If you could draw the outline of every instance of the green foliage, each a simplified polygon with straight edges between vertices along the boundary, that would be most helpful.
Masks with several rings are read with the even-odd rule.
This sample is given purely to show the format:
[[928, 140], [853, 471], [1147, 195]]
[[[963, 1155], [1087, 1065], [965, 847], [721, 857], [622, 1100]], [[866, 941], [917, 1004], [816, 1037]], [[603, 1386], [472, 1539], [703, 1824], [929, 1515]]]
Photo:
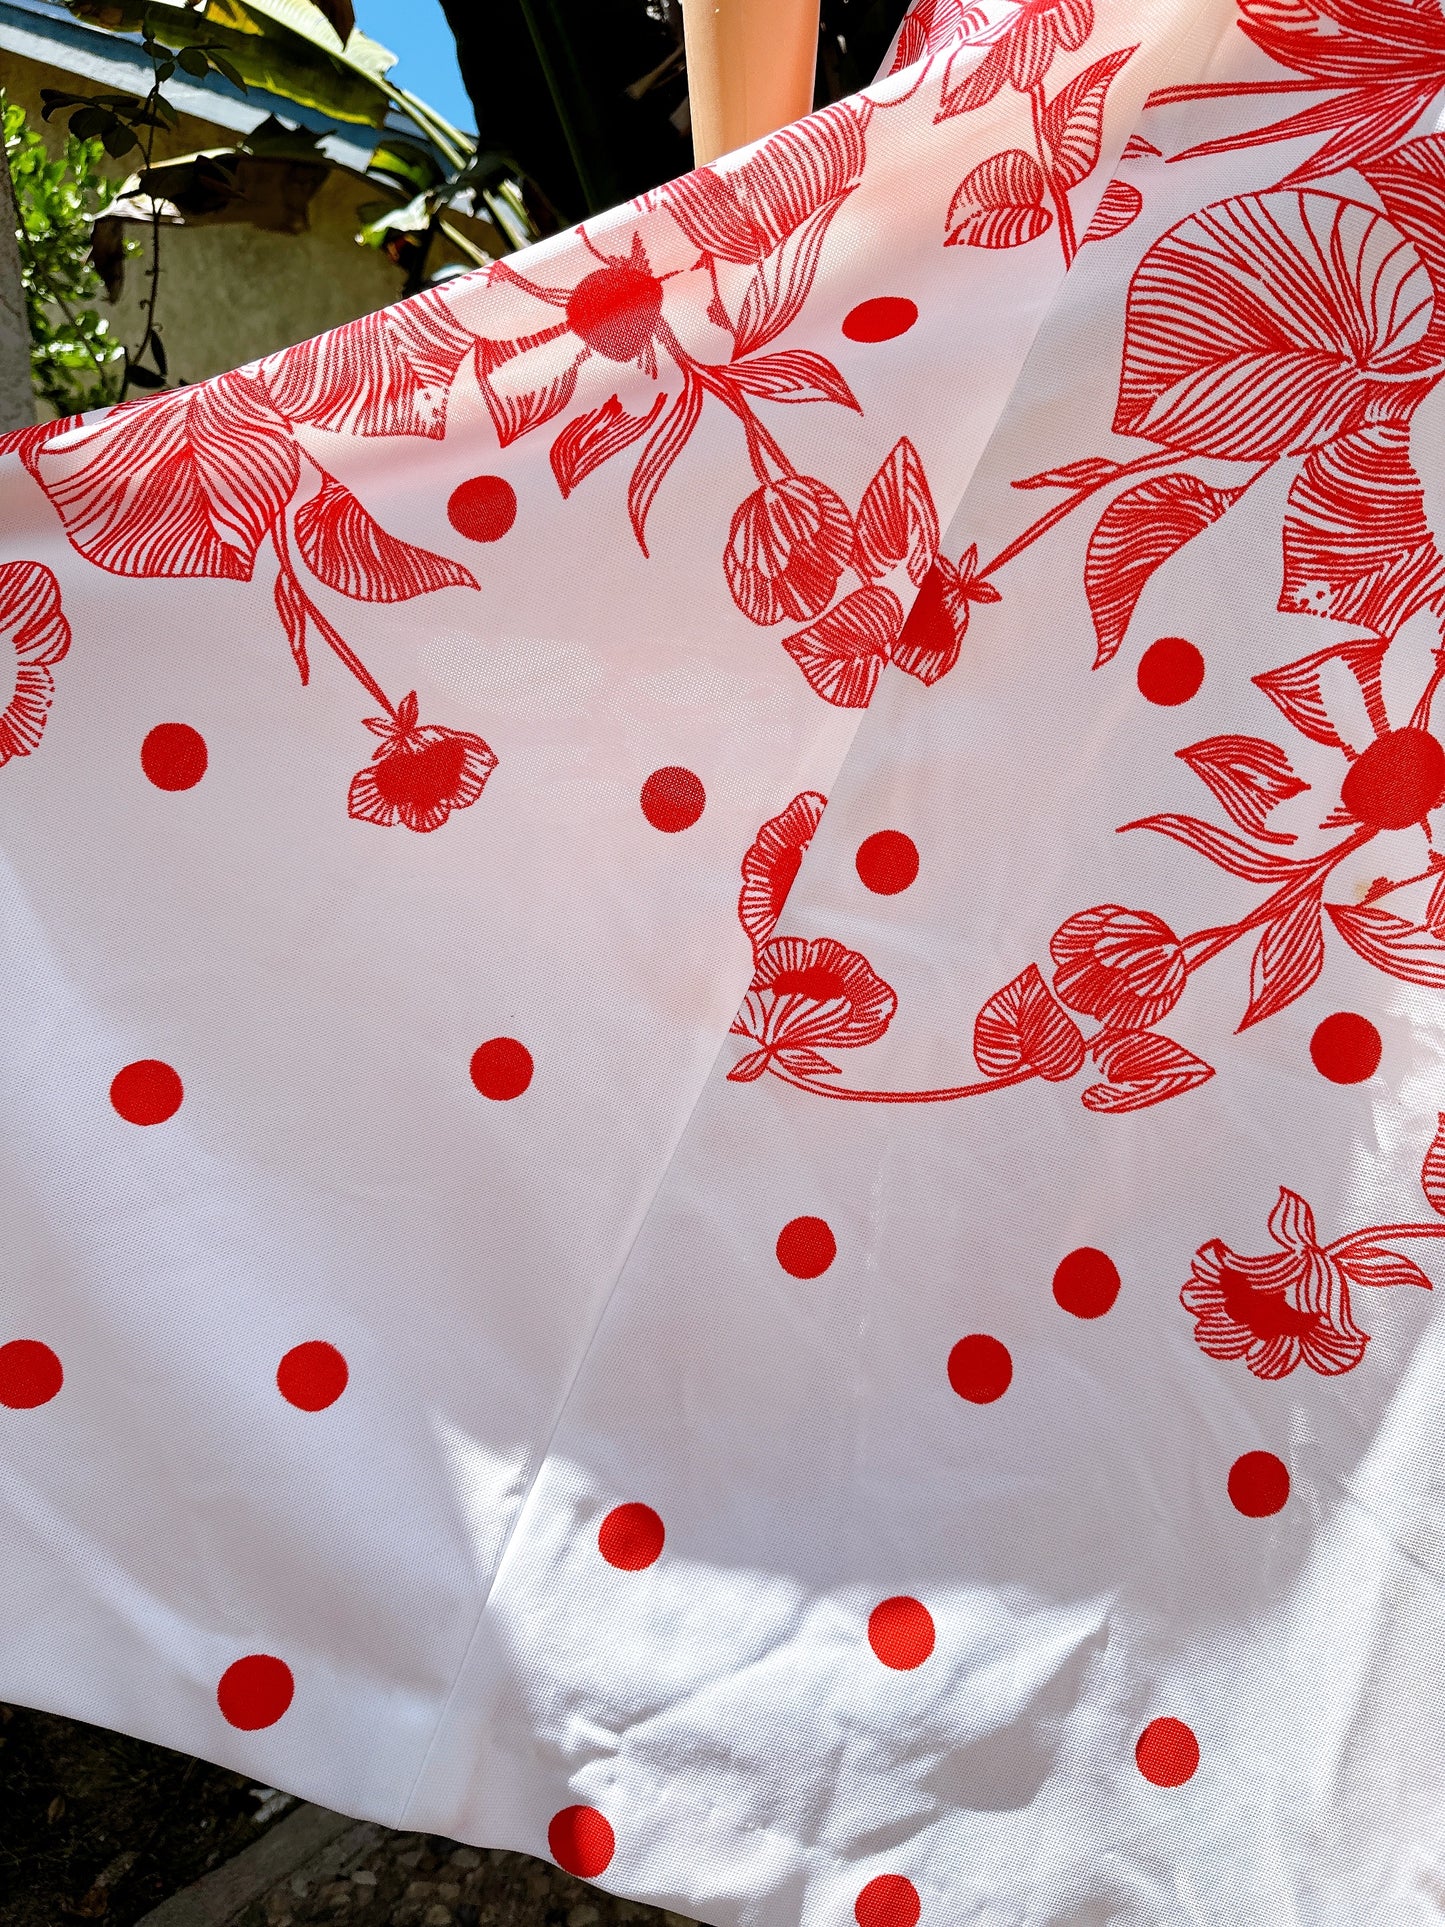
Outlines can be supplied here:
[[115, 194], [114, 183], [103, 173], [104, 149], [100, 139], [68, 136], [62, 156], [50, 159], [40, 136], [27, 123], [23, 109], [0, 96], [5, 145], [17, 204], [22, 273], [30, 333], [33, 379], [37, 393], [61, 415], [76, 413], [116, 400], [125, 354], [96, 305], [104, 289], [90, 254], [93, 222]]

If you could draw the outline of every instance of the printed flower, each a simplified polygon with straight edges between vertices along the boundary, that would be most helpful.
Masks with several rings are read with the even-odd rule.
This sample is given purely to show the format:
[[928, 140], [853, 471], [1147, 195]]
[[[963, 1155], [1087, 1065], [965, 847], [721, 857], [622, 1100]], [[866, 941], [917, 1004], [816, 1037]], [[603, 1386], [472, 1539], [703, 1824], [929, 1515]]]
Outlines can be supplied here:
[[1096, 1017], [1107, 1027], [1138, 1030], [1150, 1027], [1178, 1003], [1188, 978], [1183, 947], [1168, 925], [1152, 914], [1105, 903], [1066, 919], [1051, 939], [1050, 950], [1055, 963], [1054, 986], [1060, 998], [1072, 1008]]
[[806, 619], [820, 614], [828, 605], [852, 553], [854, 538], [853, 520], [841, 498], [821, 481], [795, 474], [758, 488], [743, 501], [732, 520], [723, 565], [734, 600], [753, 623], [766, 626], [787, 618]]
[[366, 718], [366, 727], [383, 739], [371, 762], [352, 779], [347, 802], [351, 817], [389, 827], [401, 823], [413, 831], [430, 832], [445, 823], [453, 809], [467, 808], [478, 799], [498, 759], [484, 740], [474, 734], [438, 726], [419, 726], [417, 697], [413, 692], [404, 699], [394, 716]]
[[1241, 1256], [1215, 1238], [1196, 1251], [1190, 1281], [1182, 1288], [1181, 1303], [1195, 1316], [1195, 1338], [1205, 1352], [1218, 1359], [1244, 1358], [1256, 1377], [1281, 1379], [1303, 1362], [1320, 1374], [1335, 1375], [1355, 1368], [1363, 1356], [1368, 1337], [1353, 1323], [1345, 1265], [1317, 1242], [1312, 1210], [1297, 1194], [1283, 1188], [1268, 1225], [1279, 1251], [1261, 1257]]
[[860, 954], [829, 938], [813, 940], [778, 936], [758, 950], [753, 983], [730, 1031], [753, 1040], [761, 1047], [739, 1061], [728, 1075], [735, 1081], [753, 1080], [771, 1065], [808, 1076], [835, 1074], [838, 1068], [820, 1055], [820, 1049], [855, 1048], [882, 1037], [897, 1007], [896, 995]]
[[549, 285], [524, 276], [501, 261], [490, 270], [491, 287], [510, 287], [563, 314], [563, 318], [504, 339], [481, 338], [478, 343], [478, 366], [482, 391], [503, 446], [560, 413], [573, 400], [580, 367], [592, 358], [615, 367], [630, 364], [655, 380], [658, 374], [657, 342], [663, 330], [663, 278], [655, 273], [639, 234], [634, 232], [628, 254], [619, 257], [598, 256], [598, 263], [571, 288]]
[[765, 822], [742, 862], [743, 885], [738, 904], [740, 920], [756, 951], [770, 937], [778, 921], [806, 851], [826, 806], [826, 798], [817, 791], [806, 791], [795, 797], [783, 812]]
[[1006, 83], [1026, 94], [1041, 84], [1058, 51], [1078, 51], [1094, 29], [1092, 0], [1023, 0], [1007, 33], [990, 48], [983, 60], [954, 83], [953, 65], [971, 59], [976, 43], [966, 43], [956, 56], [945, 79], [938, 120], [982, 107], [994, 99]]

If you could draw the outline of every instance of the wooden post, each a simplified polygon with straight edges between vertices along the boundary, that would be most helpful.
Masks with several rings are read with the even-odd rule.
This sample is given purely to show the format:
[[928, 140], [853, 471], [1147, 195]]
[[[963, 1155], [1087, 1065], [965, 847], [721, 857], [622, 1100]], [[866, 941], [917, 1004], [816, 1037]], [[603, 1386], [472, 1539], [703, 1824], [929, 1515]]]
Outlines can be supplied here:
[[808, 112], [812, 106], [819, 26], [819, 0], [682, 0], [694, 159], [699, 165], [756, 140]]

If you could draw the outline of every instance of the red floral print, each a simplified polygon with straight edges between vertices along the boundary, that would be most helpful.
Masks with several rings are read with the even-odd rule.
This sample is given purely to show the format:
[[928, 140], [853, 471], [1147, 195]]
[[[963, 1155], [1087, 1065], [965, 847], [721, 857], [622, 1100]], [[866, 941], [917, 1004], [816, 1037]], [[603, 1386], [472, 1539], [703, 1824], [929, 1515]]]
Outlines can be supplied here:
[[735, 1064], [728, 1074], [734, 1081], [751, 1081], [770, 1069], [807, 1078], [835, 1075], [838, 1067], [821, 1055], [823, 1050], [853, 1048], [876, 1041], [885, 1032], [896, 1008], [896, 995], [859, 954], [828, 938], [812, 940], [775, 936], [758, 949], [754, 981], [730, 1030], [758, 1046]]
[[[397, 539], [380, 526], [361, 502], [300, 445], [277, 399], [319, 421], [351, 420], [352, 405], [326, 352], [306, 343], [299, 376], [285, 360], [110, 410], [98, 419], [27, 437], [17, 450], [59, 513], [72, 546], [95, 565], [117, 575], [154, 578], [195, 577], [250, 581], [263, 544], [270, 540], [277, 561], [273, 598], [303, 685], [310, 679], [309, 642], [320, 640], [388, 713], [387, 731], [407, 742], [407, 763], [389, 764], [379, 780], [366, 771], [352, 784], [353, 814], [417, 829], [432, 829], [480, 791], [474, 755], [446, 782], [430, 776], [417, 792], [382, 799], [416, 761], [415, 714], [408, 723], [302, 583], [293, 560], [291, 538], [311, 573], [329, 588], [358, 601], [392, 603], [451, 586], [476, 589], [471, 573], [449, 558]], [[26, 736], [34, 736], [39, 696], [49, 700], [48, 663], [64, 653], [53, 634], [45, 655], [21, 664], [34, 673], [25, 687]], [[362, 409], [363, 432], [377, 432], [391, 414]], [[363, 345], [379, 339], [380, 316], [358, 337]], [[303, 476], [309, 469], [318, 479], [316, 491], [302, 499]], [[438, 747], [428, 768], [438, 772], [446, 757]], [[437, 736], [479, 743], [456, 732], [438, 731]]]
[[[1267, 1224], [1277, 1250], [1262, 1256], [1241, 1256], [1217, 1238], [1199, 1247], [1180, 1300], [1195, 1319], [1195, 1339], [1207, 1354], [1221, 1360], [1243, 1359], [1256, 1377], [1273, 1380], [1286, 1376], [1302, 1363], [1323, 1376], [1354, 1370], [1364, 1356], [1369, 1337], [1354, 1323], [1350, 1288], [1410, 1285], [1431, 1289], [1431, 1280], [1413, 1261], [1388, 1247], [1396, 1241], [1445, 1237], [1445, 1223], [1407, 1223], [1368, 1227], [1321, 1246], [1310, 1206], [1294, 1192], [1283, 1187]], [[1443, 1113], [1421, 1175], [1426, 1196], [1438, 1213], [1445, 1207], [1442, 1168], [1445, 1164], [1445, 1117]]]
[[951, 116], [989, 104], [1006, 84], [1026, 95], [1044, 79], [1058, 51], [1074, 52], [1082, 48], [1095, 27], [1092, 0], [1022, 0], [1011, 25], [979, 63], [971, 64], [968, 49], [961, 49], [955, 59], [956, 67], [971, 66], [971, 70], [955, 78], [952, 70], [945, 82], [940, 117]]
[[763, 485], [744, 500], [732, 520], [723, 565], [734, 600], [751, 621], [760, 625], [816, 616], [827, 607], [854, 549], [853, 520], [842, 500], [821, 481], [794, 474]]
[[806, 851], [826, 808], [826, 798], [818, 791], [806, 791], [795, 797], [783, 812], [764, 823], [742, 862], [743, 886], [738, 905], [740, 922], [755, 950], [771, 936], [779, 920]]
[[1173, 1008], [1183, 993], [1188, 976], [1183, 945], [1164, 922], [1150, 913], [1105, 903], [1068, 918], [1051, 939], [1050, 950], [1055, 963], [1054, 986], [1060, 998], [1072, 1008], [1099, 1019], [1104, 1025], [1131, 1030], [1147, 1029]]
[[[1387, 712], [1381, 667], [1403, 625], [1426, 610], [1445, 634], [1445, 559], [1430, 527], [1411, 455], [1411, 418], [1445, 371], [1445, 139], [1428, 135], [1363, 166], [1382, 207], [1318, 190], [1278, 189], [1219, 202], [1180, 222], [1149, 248], [1130, 282], [1116, 428], [1157, 445], [1129, 462], [1089, 456], [1024, 479], [1017, 487], [1062, 489], [1064, 497], [976, 573], [984, 585], [1076, 508], [1110, 490], [1088, 545], [1083, 579], [1102, 666], [1118, 654], [1149, 579], [1286, 457], [1298, 460], [1284, 517], [1280, 608], [1370, 630], [1258, 675], [1253, 681], [1304, 739], [1344, 756], [1346, 766], [1333, 778], [1317, 759], [1306, 774], [1275, 741], [1233, 733], [1182, 746], [1177, 754], [1204, 782], [1242, 836], [1186, 813], [1151, 814], [1123, 826], [1163, 834], [1269, 894], [1234, 922], [1193, 931], [1151, 957], [1162, 974], [1141, 1000], [1182, 992], [1183, 980], [1247, 935], [1255, 945], [1243, 1030], [1287, 1008], [1321, 976], [1329, 927], [1370, 964], [1405, 981], [1445, 989], [1445, 859], [1434, 850], [1434, 816], [1445, 801], [1445, 751], [1431, 724], [1445, 663], [1441, 652], [1410, 713]], [[1116, 1032], [1129, 1028], [1126, 1003], [1106, 1004], [1108, 977], [1093, 975], [1094, 924], [1071, 920], [1054, 939], [1069, 953], [1055, 988]], [[1379, 836], [1407, 832], [1421, 839], [1415, 861], [1397, 862], [1345, 902], [1327, 899], [1333, 876]], [[1293, 853], [1302, 831], [1271, 826], [1276, 808], [1321, 791], [1319, 830], [1347, 832], [1313, 853]], [[1330, 676], [1353, 678], [1360, 700], [1346, 721], [1331, 715]], [[1243, 469], [1232, 484], [1192, 473], [1192, 458]], [[1414, 916], [1382, 907], [1385, 897], [1414, 892]], [[1117, 1071], [1122, 1044], [1099, 1045]], [[1147, 942], [1137, 960], [1147, 979]]]
[[[1043, 85], [1057, 54], [1080, 51], [1094, 30], [1093, 0], [1022, 0], [1010, 24], [979, 59], [977, 39], [963, 41], [949, 58], [937, 119], [941, 120], [986, 107], [1007, 85], [1030, 101], [1034, 149], [1009, 148], [982, 161], [961, 181], [948, 208], [946, 244], [999, 249], [1024, 245], [1055, 227], [1066, 265], [1072, 261], [1079, 247], [1069, 193], [1096, 170], [1102, 149], [1104, 111], [1109, 90], [1137, 47], [1109, 52], [1075, 75], [1048, 99]], [[1110, 233], [1128, 224], [1117, 207], [1108, 219]]]
[[976, 47], [998, 37], [1013, 24], [1016, 8], [1009, 0], [992, 0], [992, 4], [973, 4], [968, 0], [916, 0], [901, 22], [888, 72], [890, 76], [961, 42]]
[[414, 692], [405, 697], [393, 715], [365, 719], [366, 727], [383, 739], [371, 762], [352, 779], [347, 806], [351, 817], [385, 826], [401, 823], [414, 831], [429, 832], [445, 823], [452, 810], [468, 807], [477, 800], [498, 759], [481, 737], [460, 730], [418, 724], [418, 701]]
[[[62, 611], [60, 588], [52, 570], [37, 562], [19, 560], [0, 564], [0, 640], [8, 640], [14, 652], [14, 681], [0, 714], [0, 767], [12, 758], [32, 753], [41, 739], [53, 697], [52, 666], [66, 655], [71, 639], [70, 627]], [[5, 693], [3, 674], [0, 670], [0, 696]]]
[[1136, 1110], [1197, 1087], [1213, 1075], [1210, 1065], [1149, 1026], [1175, 1004], [1187, 981], [1182, 945], [1159, 919], [1112, 905], [1097, 906], [1067, 920], [1052, 940], [1060, 996], [1103, 1021], [1087, 1039], [1032, 963], [986, 1000], [975, 1019], [972, 1044], [980, 1080], [924, 1090], [865, 1090], [831, 1082], [839, 1069], [816, 1048], [857, 1048], [880, 1039], [896, 1011], [897, 997], [862, 956], [829, 939], [776, 938], [773, 934], [827, 801], [818, 792], [804, 792], [762, 827], [743, 860], [739, 918], [754, 947], [755, 979], [731, 1031], [759, 1045], [736, 1063], [728, 1077], [747, 1083], [769, 1073], [813, 1095], [864, 1103], [936, 1103], [983, 1095], [1037, 1078], [1054, 1083], [1069, 1081], [1091, 1060], [1101, 1078], [1080, 1093], [1085, 1108], [1105, 1114]]
[[[592, 363], [609, 383], [626, 366], [650, 381], [680, 381], [639, 413], [631, 413], [615, 393], [565, 425], [552, 443], [551, 462], [564, 496], [612, 456], [640, 443], [628, 493], [628, 509], [637, 543], [647, 553], [647, 517], [662, 483], [689, 440], [709, 394], [738, 419], [759, 490], [739, 512], [747, 525], [770, 513], [779, 527], [821, 483], [798, 475], [753, 404], [828, 401], [855, 409], [859, 406], [834, 364], [813, 350], [759, 352], [798, 317], [813, 283], [822, 245], [833, 218], [863, 176], [867, 104], [838, 104], [780, 131], [731, 169], [702, 168], [646, 198], [643, 209], [665, 211], [686, 245], [676, 264], [663, 270], [635, 230], [626, 253], [607, 255], [582, 236], [597, 263], [571, 285], [541, 282], [500, 262], [487, 271], [492, 287], [522, 295], [536, 310], [511, 334], [479, 340], [476, 360], [484, 394], [503, 446], [561, 415], [576, 399], [580, 372]], [[835, 496], [819, 531], [824, 555], [841, 506]], [[695, 276], [706, 276], [705, 327], [698, 328]], [[758, 590], [747, 564], [737, 578], [745, 598]], [[822, 608], [815, 595], [811, 606], [757, 619], [770, 622]], [[758, 508], [759, 494], [780, 490], [782, 499]], [[753, 529], [733, 530], [745, 550]], [[809, 566], [800, 548], [795, 573]], [[649, 227], [661, 246], [667, 230]], [[715, 354], [720, 334], [727, 353]]]
[[[820, 697], [837, 707], [866, 707], [888, 661], [929, 685], [955, 665], [968, 627], [970, 604], [998, 600], [994, 587], [976, 577], [977, 548], [969, 548], [956, 567], [940, 554], [937, 511], [922, 463], [910, 440], [901, 438], [863, 492], [846, 561], [858, 583], [804, 629], [783, 638], [783, 646]], [[842, 521], [824, 533], [821, 516], [818, 536], [803, 536], [806, 560], [799, 564], [803, 581], [819, 584], [830, 571], [836, 586], [842, 575], [833, 567], [842, 549]], [[906, 585], [916, 592], [906, 619], [903, 598]], [[734, 598], [750, 613], [737, 587]]]
[[1239, 0], [1241, 30], [1265, 55], [1300, 76], [1297, 87], [1275, 80], [1208, 83], [1167, 88], [1154, 96], [1151, 104], [1162, 105], [1211, 98], [1311, 93], [1327, 97], [1267, 125], [1203, 141], [1174, 156], [1180, 160], [1324, 134], [1330, 138], [1284, 177], [1284, 184], [1296, 184], [1369, 163], [1401, 145], [1445, 85], [1445, 17], [1435, 0]]

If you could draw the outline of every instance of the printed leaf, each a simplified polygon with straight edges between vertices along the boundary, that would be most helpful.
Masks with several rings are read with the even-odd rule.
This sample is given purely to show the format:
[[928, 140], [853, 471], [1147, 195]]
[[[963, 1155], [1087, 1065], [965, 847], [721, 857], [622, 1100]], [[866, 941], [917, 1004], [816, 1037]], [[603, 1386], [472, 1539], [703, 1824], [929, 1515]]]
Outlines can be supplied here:
[[908, 577], [916, 586], [922, 583], [932, 567], [938, 553], [939, 533], [937, 514], [921, 461], [910, 440], [899, 439], [865, 491], [857, 517], [854, 562], [859, 574], [872, 581], [906, 560]]
[[324, 474], [320, 491], [297, 510], [294, 523], [297, 543], [313, 573], [326, 585], [354, 599], [382, 603], [403, 601], [448, 586], [478, 587], [475, 579], [467, 569], [453, 560], [394, 537], [383, 528], [353, 494], [329, 474]]
[[1144, 828], [1153, 830], [1195, 850], [1233, 875], [1260, 883], [1285, 881], [1300, 867], [1289, 859], [1261, 850], [1226, 831], [1187, 814], [1160, 813], [1122, 825], [1121, 830]]
[[1135, 1111], [1166, 1100], [1200, 1086], [1214, 1075], [1213, 1067], [1161, 1033], [1145, 1031], [1105, 1031], [1091, 1039], [1090, 1052], [1105, 1081], [1086, 1087], [1081, 1100], [1090, 1111], [1113, 1114]]
[[644, 555], [649, 554], [645, 538], [646, 518], [662, 482], [695, 428], [701, 412], [703, 391], [690, 370], [685, 370], [683, 384], [644, 448], [629, 485], [628, 508], [638, 543]]
[[[1326, 98], [1269, 124], [1197, 144], [1173, 157], [1180, 160], [1252, 148], [1274, 141], [1303, 139], [1327, 131], [1332, 137], [1286, 176], [1289, 185], [1326, 177], [1351, 167], [1364, 167], [1399, 147], [1431, 102], [1439, 86], [1427, 62], [1419, 77], [1388, 81], [1377, 80], [1371, 67], [1358, 70], [1372, 73], [1367, 84], [1330, 93]], [[1196, 89], [1163, 89], [1151, 98], [1151, 104], [1164, 104], [1172, 98], [1199, 98]], [[1424, 6], [1406, 0], [1405, 12], [1423, 21], [1426, 35], [1430, 30]], [[1284, 34], [1271, 36], [1282, 44]], [[1406, 34], [1414, 23], [1405, 21]]]
[[1445, 1215], [1445, 1113], [1439, 1113], [1436, 1133], [1423, 1162], [1421, 1181], [1425, 1197], [1438, 1214]]
[[303, 686], [309, 682], [310, 670], [307, 648], [307, 605], [305, 597], [289, 567], [278, 570], [273, 591], [275, 605]]
[[1411, 460], [1408, 422], [1377, 422], [1364, 425], [1312, 451], [1291, 487], [1284, 526], [1284, 570], [1279, 609], [1361, 625], [1389, 638], [1421, 607], [1445, 608], [1445, 562], [1426, 517], [1422, 484]]
[[1241, 1032], [1286, 1008], [1313, 985], [1323, 967], [1325, 955], [1320, 894], [1316, 889], [1266, 926], [1252, 960], [1250, 1000], [1239, 1028]]
[[538, 386], [515, 390], [504, 384], [499, 387], [492, 377], [518, 354], [512, 343], [478, 339], [475, 344], [478, 382], [502, 447], [508, 446], [525, 433], [557, 417], [571, 402], [576, 388], [579, 354], [544, 376]]
[[237, 373], [136, 404], [125, 404], [38, 448], [33, 461], [40, 484], [61, 517], [73, 547], [98, 566], [118, 575], [162, 578], [203, 577], [250, 581], [259, 546], [297, 488], [300, 458], [288, 427], [272, 406], [266, 388], [253, 374]]
[[1080, 244], [1104, 241], [1127, 229], [1143, 210], [1143, 198], [1138, 188], [1129, 182], [1116, 177], [1107, 185]]
[[830, 401], [862, 413], [861, 408], [843, 376], [826, 357], [809, 350], [789, 350], [731, 363], [726, 370], [726, 379], [747, 393], [763, 399], [791, 403]]
[[1011, 485], [1017, 489], [1058, 488], [1074, 491], [1092, 490], [1116, 478], [1123, 470], [1122, 463], [1103, 457], [1085, 457], [1015, 481]]
[[903, 624], [902, 604], [889, 588], [867, 584], [845, 597], [836, 607], [808, 627], [783, 639], [783, 645], [814, 689], [824, 699], [838, 707], [866, 707]]
[[1332, 645], [1297, 661], [1258, 675], [1251, 679], [1298, 731], [1310, 739], [1331, 748], [1348, 748], [1328, 714], [1321, 682], [1327, 665], [1338, 661], [1355, 677], [1370, 711], [1384, 719], [1384, 708], [1380, 685], [1380, 668], [1386, 645], [1382, 642], [1362, 641]]
[[1126, 311], [1126, 337], [1115, 430], [1197, 455], [1256, 461], [1304, 451], [1360, 422], [1371, 399], [1385, 396], [1429, 326], [1434, 293], [1417, 249], [1382, 214], [1360, 202], [1329, 194], [1279, 189], [1220, 201], [1183, 220], [1153, 244], [1133, 276]]
[[703, 253], [738, 264], [755, 264], [820, 213], [831, 214], [861, 178], [866, 158], [865, 118], [852, 103], [837, 103], [781, 129], [741, 161], [700, 168], [660, 189], [657, 199]]
[[1260, 840], [1283, 844], [1297, 841], [1291, 833], [1271, 831], [1267, 826], [1268, 813], [1278, 804], [1306, 792], [1310, 786], [1295, 775], [1286, 753], [1266, 740], [1251, 736], [1227, 735], [1208, 739], [1176, 752], [1212, 792], [1234, 822]]
[[439, 439], [445, 434], [447, 399], [460, 366], [475, 345], [475, 338], [459, 324], [441, 290], [433, 289], [267, 358], [260, 369], [278, 412], [287, 419], [360, 436], [413, 435]]
[[1435, 931], [1374, 906], [1330, 904], [1326, 907], [1342, 938], [1366, 961], [1398, 979], [1432, 988], [1445, 988], [1445, 938]]
[[948, 210], [946, 244], [1001, 249], [1024, 245], [1044, 233], [1052, 225], [1052, 214], [1043, 204], [1047, 185], [1037, 159], [1022, 149], [1009, 149], [977, 165], [958, 186]]
[[1406, 1256], [1384, 1247], [1353, 1247], [1336, 1255], [1351, 1284], [1366, 1287], [1412, 1286], [1432, 1290], [1432, 1281], [1422, 1269]]
[[633, 415], [624, 409], [616, 394], [601, 406], [574, 419], [559, 432], [550, 449], [550, 463], [564, 499], [591, 472], [647, 432], [666, 403], [666, 396], [659, 393], [647, 414]]
[[1105, 509], [1089, 541], [1085, 565], [1085, 589], [1097, 638], [1096, 668], [1112, 659], [1121, 645], [1142, 592], [1154, 572], [1200, 532], [1219, 519], [1244, 490], [1215, 488], [1187, 472], [1154, 477], [1121, 494]]
[[1104, 108], [1109, 87], [1138, 47], [1130, 47], [1107, 54], [1073, 77], [1058, 93], [1042, 114], [1042, 137], [1051, 154], [1055, 179], [1062, 188], [1070, 188], [1082, 182], [1096, 167], [1101, 149]]
[[834, 216], [852, 188], [825, 204], [763, 258], [751, 277], [740, 308], [735, 333], [735, 351], [740, 357], [766, 345], [789, 326], [803, 306], [814, 280], [822, 245]]
[[[1425, 262], [1437, 291], [1445, 287], [1445, 142], [1437, 132], [1399, 145], [1359, 169], [1381, 200], [1390, 219], [1415, 245]], [[1445, 327], [1445, 318], [1438, 304], [1432, 332], [1438, 336]], [[1433, 90], [1438, 87], [1438, 79], [1433, 73], [1427, 83]], [[1437, 41], [1440, 33], [1438, 21], [1433, 23]]]
[[1078, 1027], [1048, 989], [1036, 965], [1030, 964], [1022, 973], [988, 999], [976, 1018], [973, 1037], [974, 1055], [980, 1069], [988, 1077], [1001, 1077], [1026, 1067], [1049, 1081], [1063, 1081], [1074, 1075], [1084, 1062], [1086, 1044]]

